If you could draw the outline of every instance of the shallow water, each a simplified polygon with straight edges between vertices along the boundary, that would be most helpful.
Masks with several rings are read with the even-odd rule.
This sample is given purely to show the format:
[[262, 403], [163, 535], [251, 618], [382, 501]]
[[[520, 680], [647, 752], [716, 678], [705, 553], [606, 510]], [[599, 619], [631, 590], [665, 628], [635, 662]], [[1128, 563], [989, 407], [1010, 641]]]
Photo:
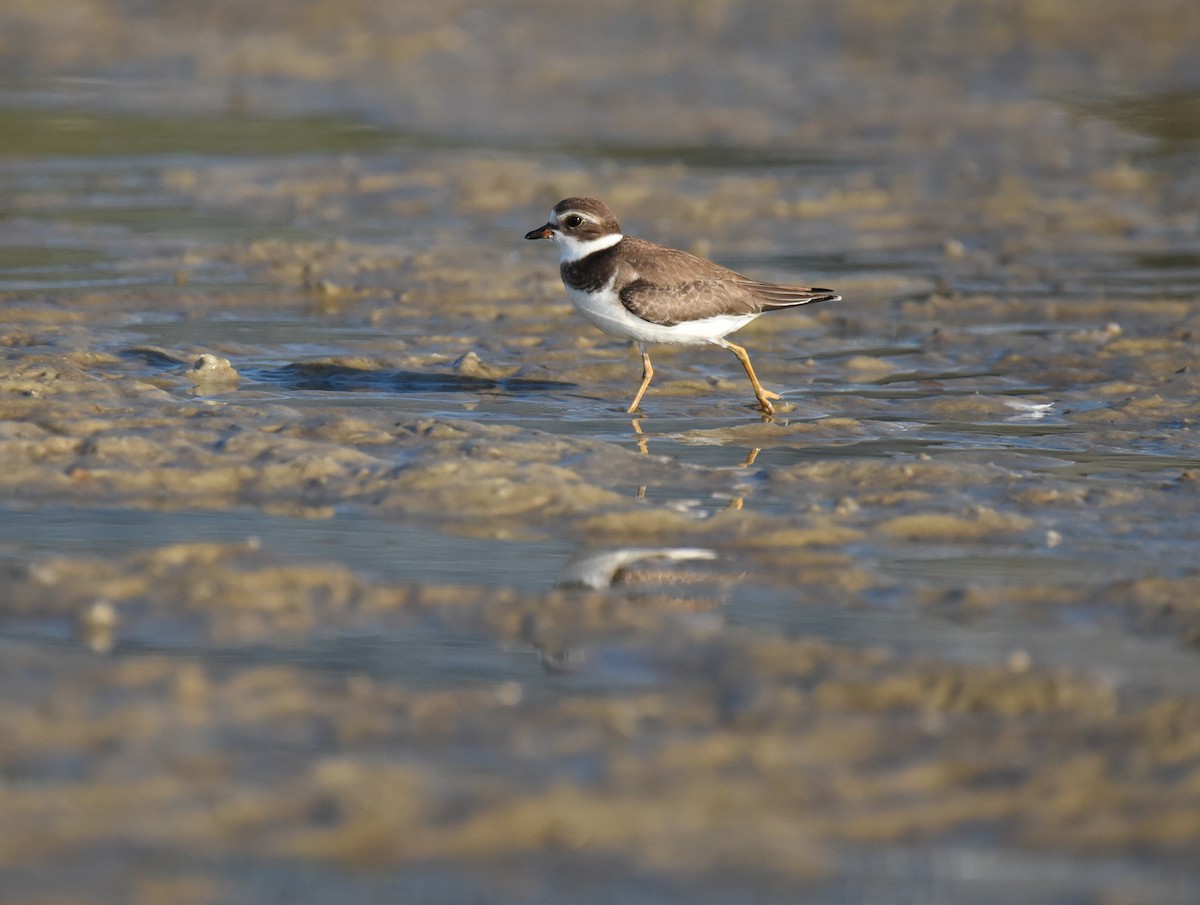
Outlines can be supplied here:
[[[1178, 119], [1192, 108], [1185, 27], [1139, 61], [1181, 89], [1070, 90], [1076, 65], [1129, 73], [1047, 13], [1020, 20], [1031, 53], [965, 59], [943, 49], [890, 100], [869, 54], [837, 56], [823, 38], [886, 36], [898, 62], [924, 29], [862, 3], [814, 15], [814, 31], [780, 44], [771, 3], [739, 21], [666, 3], [657, 11], [675, 69], [658, 71], [588, 10], [543, 16], [551, 32], [576, 17], [627, 65], [603, 77], [567, 67], [498, 106], [475, 71], [544, 42], [527, 10], [494, 33], [488, 11], [464, 9], [452, 27], [413, 8], [392, 11], [439, 51], [379, 53], [427, 103], [379, 92], [386, 79], [290, 74], [219, 102], [148, 79], [69, 80], [32, 73], [0, 90], [0, 304], [4, 307], [0, 642], [7, 703], [1, 710], [0, 859], [12, 900], [328, 901], [721, 901], [964, 902], [1022, 901], [1188, 903], [1197, 897], [1200, 581], [1200, 420], [1197, 135]], [[721, 349], [655, 349], [656, 379], [636, 417], [623, 411], [638, 379], [638, 357], [581, 322], [565, 303], [552, 250], [520, 238], [561, 195], [608, 197], [629, 229], [767, 278], [834, 286], [846, 301], [764, 318], [740, 333], [764, 382], [784, 397], [778, 418], [762, 420], [736, 361]], [[692, 47], [739, 47], [759, 48], [703, 93], [709, 133], [685, 101]], [[604, 129], [590, 135], [556, 98], [584, 86]], [[954, 23], [964, 48], [1001, 40], [966, 13]], [[438, 61], [456, 41], [477, 48], [449, 78]], [[191, 370], [202, 353], [228, 360], [236, 374]], [[628, 107], [625, 88], [640, 77], [650, 113]], [[824, 82], [803, 46], [841, 74]], [[783, 90], [796, 79], [835, 104]], [[187, 57], [186, 26], [162, 32]], [[1041, 42], [1081, 42], [1061, 59]]]

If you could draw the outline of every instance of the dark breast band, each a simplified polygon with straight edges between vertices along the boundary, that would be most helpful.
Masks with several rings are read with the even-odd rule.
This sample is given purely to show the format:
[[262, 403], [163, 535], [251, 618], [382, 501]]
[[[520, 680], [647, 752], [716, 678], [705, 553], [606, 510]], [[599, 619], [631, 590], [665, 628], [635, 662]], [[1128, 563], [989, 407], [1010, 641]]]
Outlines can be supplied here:
[[577, 261], [563, 262], [560, 266], [561, 277], [564, 284], [574, 290], [588, 292], [601, 291], [612, 278], [617, 268], [617, 250], [621, 243], [619, 242], [609, 248], [598, 250]]

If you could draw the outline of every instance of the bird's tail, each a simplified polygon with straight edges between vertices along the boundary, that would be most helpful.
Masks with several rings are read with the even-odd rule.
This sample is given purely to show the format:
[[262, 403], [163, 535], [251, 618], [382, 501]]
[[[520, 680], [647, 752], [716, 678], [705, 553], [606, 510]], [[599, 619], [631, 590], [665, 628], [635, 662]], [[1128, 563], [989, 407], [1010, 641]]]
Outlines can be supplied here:
[[814, 303], [841, 300], [841, 296], [829, 289], [791, 286], [767, 283], [753, 283], [754, 293], [761, 301], [765, 310], [785, 308]]

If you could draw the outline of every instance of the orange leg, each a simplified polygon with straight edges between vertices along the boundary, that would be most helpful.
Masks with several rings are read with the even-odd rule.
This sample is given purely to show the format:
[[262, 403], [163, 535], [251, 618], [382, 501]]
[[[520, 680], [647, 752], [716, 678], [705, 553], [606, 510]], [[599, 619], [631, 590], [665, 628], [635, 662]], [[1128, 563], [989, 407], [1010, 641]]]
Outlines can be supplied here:
[[643, 367], [642, 382], [632, 402], [626, 411], [631, 413], [637, 410], [640, 402], [654, 375], [654, 371], [645, 345], [639, 342], [638, 346], [641, 353]]
[[774, 414], [774, 409], [769, 400], [782, 398], [779, 395], [764, 389], [757, 378], [746, 350], [742, 347], [723, 339], [714, 341], [719, 345], [733, 352], [742, 364], [754, 390], [757, 399], [763, 412], [768, 415]]

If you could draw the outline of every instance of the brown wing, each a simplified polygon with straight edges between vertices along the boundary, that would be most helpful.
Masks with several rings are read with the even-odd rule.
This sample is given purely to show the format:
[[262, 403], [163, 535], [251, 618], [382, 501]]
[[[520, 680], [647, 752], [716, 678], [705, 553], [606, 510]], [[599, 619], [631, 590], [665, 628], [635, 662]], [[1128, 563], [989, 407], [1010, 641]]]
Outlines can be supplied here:
[[645, 320], [665, 326], [724, 314], [747, 315], [819, 301], [836, 300], [837, 294], [824, 289], [780, 285], [752, 280], [734, 271], [688, 253], [627, 236], [621, 243], [622, 263], [617, 284], [628, 282], [619, 294], [621, 301], [630, 312]]
[[622, 303], [630, 312], [644, 320], [665, 326], [672, 326], [681, 322], [701, 319], [718, 315], [743, 315], [760, 313], [763, 309], [755, 303], [753, 296], [738, 288], [737, 284], [727, 280], [701, 280], [669, 286], [659, 286], [640, 278], [625, 287], [618, 293]]
[[762, 310], [772, 310], [825, 301], [838, 301], [841, 297], [831, 290], [815, 287], [803, 287], [754, 281], [745, 281], [744, 285], [759, 301]]

